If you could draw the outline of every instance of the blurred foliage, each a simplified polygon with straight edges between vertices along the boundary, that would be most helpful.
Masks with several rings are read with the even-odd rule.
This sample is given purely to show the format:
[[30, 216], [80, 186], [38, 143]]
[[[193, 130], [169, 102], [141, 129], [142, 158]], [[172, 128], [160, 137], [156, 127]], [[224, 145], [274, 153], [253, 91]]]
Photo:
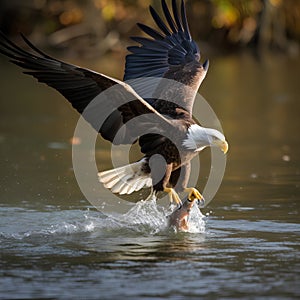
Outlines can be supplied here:
[[[160, 0], [26, 0], [0, 0], [0, 28], [7, 34], [12, 36], [22, 31], [39, 45], [68, 49], [72, 48], [72, 54], [90, 56], [94, 53], [99, 54], [109, 51], [124, 51], [125, 46], [129, 44], [129, 36], [141, 34], [139, 29], [135, 26], [136, 22], [142, 22], [153, 26], [153, 22], [147, 8], [151, 4], [161, 13]], [[269, 49], [275, 49], [287, 53], [298, 55], [300, 35], [300, 0], [187, 0], [187, 10], [190, 26], [194, 39], [201, 42], [202, 49], [206, 47], [212, 52], [236, 51], [245, 47], [250, 47], [256, 50]]]

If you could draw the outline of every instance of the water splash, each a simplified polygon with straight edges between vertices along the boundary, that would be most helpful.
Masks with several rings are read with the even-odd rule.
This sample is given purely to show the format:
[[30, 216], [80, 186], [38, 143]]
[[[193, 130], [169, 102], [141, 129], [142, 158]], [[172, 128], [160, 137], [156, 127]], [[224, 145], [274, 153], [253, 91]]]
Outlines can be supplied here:
[[[126, 214], [117, 216], [111, 216], [110, 218], [114, 219], [121, 227], [126, 227], [135, 231], [153, 234], [164, 232], [170, 229], [167, 216], [168, 216], [177, 208], [174, 204], [167, 209], [158, 205], [154, 196], [153, 198], [146, 200], [142, 200], [136, 203]], [[191, 210], [188, 220], [189, 228], [186, 232], [195, 233], [203, 233], [205, 230], [205, 222], [204, 220], [205, 216], [201, 212], [197, 205], [194, 205]], [[173, 227], [172, 229], [176, 231]]]
[[204, 233], [205, 231], [205, 217], [201, 212], [198, 206], [196, 205], [194, 205], [191, 210], [190, 215], [188, 221], [189, 225], [189, 229], [188, 232], [191, 233]]
[[[1, 224], [0, 241], [10, 239], [21, 240], [29, 238], [33, 238], [60, 235], [72, 235], [84, 233], [92, 233], [97, 236], [103, 234], [108, 235], [141, 234], [145, 235], [166, 234], [171, 231], [174, 232], [174, 229], [169, 227], [167, 217], [176, 207], [170, 207], [167, 209], [161, 206], [157, 203], [155, 198], [147, 200], [142, 200], [133, 205], [127, 213], [123, 214], [105, 215], [96, 211], [69, 210], [44, 212], [23, 210], [14, 208], [12, 212], [3, 210], [3, 214], [0, 214], [1, 220]], [[189, 228], [188, 232], [195, 233], [203, 233], [205, 230], [205, 224], [204, 217], [197, 206], [195, 205], [190, 212], [189, 221]]]
[[158, 206], [156, 202], [156, 197], [148, 200], [144, 200], [137, 202], [135, 206], [131, 208], [128, 212], [120, 217], [120, 221], [124, 224], [133, 225], [136, 230], [140, 231], [149, 230], [153, 234], [165, 230], [167, 227], [167, 220], [163, 209]]

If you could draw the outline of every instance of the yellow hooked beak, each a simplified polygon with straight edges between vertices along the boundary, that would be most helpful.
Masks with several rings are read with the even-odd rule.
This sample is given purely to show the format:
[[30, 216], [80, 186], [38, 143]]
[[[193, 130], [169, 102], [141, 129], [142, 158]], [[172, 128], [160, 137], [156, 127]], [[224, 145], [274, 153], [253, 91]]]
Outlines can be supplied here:
[[229, 149], [228, 143], [225, 141], [218, 140], [214, 143], [221, 149], [221, 150], [225, 155], [228, 151], [228, 147]]

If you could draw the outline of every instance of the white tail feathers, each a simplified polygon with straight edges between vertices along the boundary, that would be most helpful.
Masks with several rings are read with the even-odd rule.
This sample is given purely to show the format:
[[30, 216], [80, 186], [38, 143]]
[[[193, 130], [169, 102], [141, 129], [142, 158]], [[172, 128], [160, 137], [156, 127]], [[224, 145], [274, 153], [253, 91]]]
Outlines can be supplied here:
[[143, 166], [147, 160], [143, 159], [139, 161], [125, 166], [110, 170], [98, 173], [99, 180], [106, 188], [111, 189], [112, 193], [117, 193], [121, 195], [126, 194], [130, 194], [141, 189], [145, 187], [152, 187], [152, 180], [150, 174], [143, 171]]

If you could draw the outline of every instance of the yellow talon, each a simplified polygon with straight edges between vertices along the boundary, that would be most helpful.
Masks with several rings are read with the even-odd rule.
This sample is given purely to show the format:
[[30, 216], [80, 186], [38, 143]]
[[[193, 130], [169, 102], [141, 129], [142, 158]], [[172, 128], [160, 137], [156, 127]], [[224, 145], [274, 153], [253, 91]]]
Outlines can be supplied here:
[[188, 194], [188, 199], [192, 201], [196, 199], [203, 200], [204, 200], [204, 197], [202, 195], [197, 189], [193, 188], [185, 188], [185, 192], [189, 193]]
[[164, 188], [164, 192], [168, 193], [170, 200], [171, 203], [174, 202], [178, 205], [181, 206], [182, 204], [182, 202], [180, 198], [175, 190], [171, 188]]

